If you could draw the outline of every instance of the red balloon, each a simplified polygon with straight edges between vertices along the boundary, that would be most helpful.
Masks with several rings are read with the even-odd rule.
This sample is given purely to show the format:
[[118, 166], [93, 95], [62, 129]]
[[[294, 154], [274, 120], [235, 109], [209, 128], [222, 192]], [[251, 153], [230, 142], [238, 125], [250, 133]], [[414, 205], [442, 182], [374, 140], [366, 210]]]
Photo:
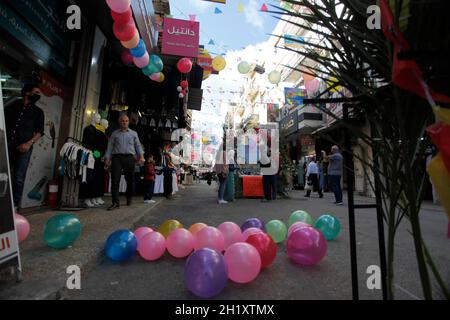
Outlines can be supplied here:
[[191, 60], [188, 58], [183, 58], [178, 61], [177, 66], [178, 70], [182, 73], [189, 73], [191, 70], [193, 65]]
[[127, 65], [133, 63], [133, 57], [130, 52], [129, 50], [126, 50], [122, 52], [121, 57], [123, 63]]
[[130, 20], [130, 22], [126, 24], [122, 24], [115, 22], [113, 26], [113, 30], [115, 37], [121, 41], [128, 41], [132, 39], [134, 37], [136, 29], [134, 22], [134, 21]]
[[185, 89], [187, 88], [189, 84], [187, 83], [189, 82], [185, 80], [181, 82], [181, 86], [184, 90]]
[[273, 239], [268, 235], [264, 233], [256, 233], [258, 234], [253, 234], [248, 237], [246, 241], [248, 243], [255, 247], [259, 253], [261, 257], [261, 269], [265, 268], [271, 265], [275, 259], [277, 251], [277, 246]]
[[111, 10], [111, 15], [114, 21], [120, 24], [127, 24], [132, 18], [132, 12], [130, 7], [128, 10], [123, 13], [118, 13]]
[[186, 90], [182, 90], [181, 92], [184, 96], [185, 94], [186, 96], [187, 92]]

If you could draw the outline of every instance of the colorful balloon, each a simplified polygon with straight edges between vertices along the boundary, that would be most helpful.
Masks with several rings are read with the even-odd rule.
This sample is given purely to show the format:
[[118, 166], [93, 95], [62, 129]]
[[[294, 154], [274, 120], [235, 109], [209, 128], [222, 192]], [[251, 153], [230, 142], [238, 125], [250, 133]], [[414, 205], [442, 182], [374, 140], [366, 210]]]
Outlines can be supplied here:
[[130, 50], [124, 50], [121, 55], [121, 59], [124, 64], [128, 65], [132, 63], [133, 63], [133, 57], [129, 51]]
[[182, 73], [189, 73], [191, 70], [193, 65], [191, 60], [188, 58], [183, 58], [178, 61], [177, 66], [178, 70]]
[[205, 227], [196, 233], [195, 240], [195, 249], [209, 248], [216, 250], [220, 252], [224, 251], [225, 242], [223, 234], [215, 227]]
[[131, 20], [130, 22], [126, 24], [122, 24], [115, 22], [113, 26], [113, 32], [117, 39], [121, 41], [128, 41], [132, 40], [135, 35], [136, 31], [137, 31], [135, 26], [134, 21]]
[[222, 254], [215, 250], [207, 248], [197, 250], [190, 255], [186, 262], [184, 270], [184, 278], [186, 286], [190, 292], [199, 297], [204, 298], [211, 298], [218, 295], [225, 288], [228, 278], [228, 267]]
[[226, 67], [226, 63], [225, 59], [221, 56], [216, 56], [212, 61], [212, 66], [214, 70], [218, 72], [222, 71]]
[[314, 227], [323, 233], [324, 237], [328, 240], [332, 240], [338, 236], [340, 232], [341, 228], [340, 222], [339, 221], [336, 217], [332, 215], [327, 214], [319, 217], [316, 221], [314, 225]]
[[165, 80], [165, 76], [162, 72], [158, 73], [160, 74], [160, 76], [157, 82], [161, 83], [162, 82]]
[[72, 245], [75, 240], [80, 236], [81, 230], [81, 224], [79, 220], [76, 215], [70, 214], [58, 214], [48, 220], [44, 228], [44, 241], [49, 247], [57, 249], [62, 249]]
[[141, 69], [144, 74], [145, 75], [150, 77], [154, 74], [158, 74], [158, 77], [155, 81], [159, 80], [160, 74], [160, 73], [156, 71], [158, 69], [150, 62], [148, 65]]
[[150, 79], [154, 81], [158, 81], [160, 77], [161, 76], [159, 72], [158, 73], [154, 73], [150, 75]]
[[278, 220], [270, 220], [265, 226], [268, 235], [270, 235], [275, 242], [275, 243], [279, 243], [283, 242], [286, 238], [288, 231], [286, 226], [282, 221]]
[[188, 88], [189, 84], [188, 81], [184, 80], [180, 83], [180, 86], [183, 88], [181, 89], [185, 89]]
[[196, 223], [192, 225], [191, 225], [188, 230], [195, 236], [197, 232], [206, 227], [207, 227], [207, 225], [203, 223]]
[[249, 218], [251, 219], [247, 219], [241, 227], [241, 230], [244, 231], [249, 228], [253, 228], [251, 227], [262, 229], [260, 230], [265, 231], [265, 229], [264, 222], [257, 218]]
[[300, 210], [296, 210], [298, 211], [294, 211], [289, 218], [288, 223], [289, 228], [291, 226], [296, 222], [298, 221], [306, 223], [310, 225], [314, 224], [313, 223], [313, 220], [311, 216], [306, 211]]
[[164, 66], [163, 62], [159, 56], [155, 55], [150, 55], [150, 64], [154, 67], [156, 71], [152, 72], [153, 73], [157, 73], [162, 71], [164, 67]]
[[116, 12], [112, 10], [111, 11], [111, 16], [115, 22], [119, 23], [120, 24], [125, 24], [129, 22], [132, 18], [132, 12], [130, 6], [125, 12], [121, 13]]
[[191, 232], [183, 228], [179, 228], [172, 231], [168, 237], [166, 241], [166, 246], [169, 253], [174, 257], [178, 258], [182, 258], [186, 257], [193, 251], [194, 247], [194, 237]]
[[325, 257], [327, 250], [327, 241], [321, 232], [311, 227], [297, 228], [289, 237], [287, 243], [287, 253], [291, 260], [296, 263], [302, 265], [313, 265], [317, 264]]
[[242, 235], [243, 241], [246, 241], [250, 235], [256, 234], [259, 233], [264, 233], [261, 229], [252, 227], [253, 228], [249, 228], [244, 231], [243, 231]]
[[[136, 236], [131, 231], [127, 230], [118, 230], [111, 234], [108, 238], [106, 242], [105, 249], [105, 253], [107, 257], [114, 261], [124, 261], [130, 259], [134, 255], [138, 246]], [[147, 234], [144, 238], [152, 234], [152, 233]]]
[[251, 67], [249, 63], [245, 61], [241, 61], [238, 65], [238, 71], [242, 74], [247, 74], [250, 70]]
[[[121, 41], [122, 46], [128, 49], [132, 49], [136, 47], [139, 43], [140, 37], [139, 32], [136, 30], [134, 35], [132, 39], [128, 41]], [[131, 56], [131, 53], [130, 54]]]
[[179, 221], [175, 220], [167, 220], [160, 226], [158, 231], [166, 238], [167, 238], [172, 231], [178, 228], [183, 228], [183, 226]]
[[154, 230], [148, 227], [140, 227], [134, 231], [134, 233], [138, 242], [139, 242], [140, 238], [141, 238], [145, 235], [153, 231]]
[[147, 54], [147, 49], [145, 44], [143, 40], [141, 39], [140, 39], [138, 44], [135, 48], [131, 49], [130, 50], [131, 55], [136, 58], [139, 58], [145, 55], [146, 52]]
[[277, 252], [277, 246], [273, 239], [268, 235], [264, 233], [258, 233], [249, 236], [246, 241], [248, 243], [255, 247], [259, 253], [261, 258], [261, 268], [265, 268], [271, 265], [275, 259]]
[[225, 222], [218, 226], [218, 228], [222, 233], [224, 237], [225, 243], [225, 250], [231, 245], [237, 242], [242, 242], [243, 240], [242, 232], [239, 226], [236, 224], [232, 222]]
[[106, 0], [106, 2], [110, 9], [115, 12], [119, 13], [123, 13], [130, 9], [131, 1], [132, 0]]
[[17, 232], [17, 235], [19, 243], [23, 242], [28, 236], [30, 232], [30, 225], [28, 220], [23, 216], [17, 213], [15, 215], [15, 224]]
[[274, 84], [278, 84], [281, 80], [281, 73], [278, 71], [275, 70], [270, 73], [269, 72], [268, 78], [270, 83]]
[[261, 258], [259, 253], [255, 247], [248, 243], [240, 242], [232, 245], [226, 250], [224, 257], [228, 267], [228, 275], [229, 279], [237, 283], [248, 283], [254, 280], [258, 275], [261, 269]]
[[138, 58], [134, 57], [133, 56], [133, 60], [136, 66], [140, 68], [142, 68], [146, 67], [149, 63], [149, 56], [147, 52], [143, 55], [144, 56]]
[[308, 224], [300, 221], [296, 221], [298, 222], [293, 223], [291, 227], [289, 227], [288, 233], [288, 237], [289, 237], [291, 233], [295, 230], [299, 228], [306, 227], [308, 227], [312, 226]]
[[143, 236], [139, 241], [137, 249], [139, 254], [144, 260], [149, 261], [155, 261], [161, 258], [165, 252], [166, 246], [166, 240], [162, 234], [158, 232], [151, 232]]

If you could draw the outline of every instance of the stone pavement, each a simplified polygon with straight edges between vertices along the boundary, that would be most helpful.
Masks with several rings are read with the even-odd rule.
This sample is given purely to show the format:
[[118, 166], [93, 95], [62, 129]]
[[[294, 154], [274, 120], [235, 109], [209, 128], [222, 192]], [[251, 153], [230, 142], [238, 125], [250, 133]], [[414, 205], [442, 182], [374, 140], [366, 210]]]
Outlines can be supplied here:
[[[161, 203], [157, 208], [148, 212], [137, 224], [141, 226], [157, 227], [166, 219], [177, 219], [187, 227], [196, 222], [203, 222], [209, 225], [216, 226], [225, 221], [232, 221], [240, 225], [245, 220], [252, 217], [258, 217], [266, 221], [277, 219], [287, 222], [289, 216], [292, 211], [300, 209], [308, 211], [315, 219], [324, 213], [330, 213], [335, 215], [341, 220], [342, 230], [338, 238], [328, 243], [328, 254], [321, 263], [312, 267], [300, 267], [291, 262], [287, 256], [285, 243], [278, 245], [278, 254], [274, 264], [264, 271], [251, 284], [241, 285], [229, 281], [224, 291], [216, 299], [242, 299], [263, 300], [292, 299], [351, 299], [351, 281], [347, 207], [337, 207], [332, 204], [333, 200], [331, 193], [320, 199], [315, 195], [310, 199], [304, 199], [302, 191], [293, 191], [290, 199], [264, 203], [257, 199], [239, 199], [232, 203], [219, 206], [216, 202], [216, 192], [214, 187], [201, 184], [187, 187], [175, 199]], [[81, 290], [62, 290], [62, 299], [168, 299], [181, 300], [198, 299], [185, 288], [183, 277], [183, 269], [186, 259], [175, 259], [167, 253], [157, 262], [145, 262], [136, 255], [129, 262], [115, 263], [105, 259], [92, 272], [83, 274]], [[365, 209], [356, 212], [359, 288], [361, 299], [381, 299], [381, 290], [368, 290], [366, 283], [368, 276], [366, 272], [368, 266], [379, 264], [375, 210]], [[396, 246], [396, 273], [395, 286], [397, 299], [421, 299], [422, 295], [412, 239], [408, 232], [410, 228], [406, 219], [398, 231]], [[421, 214], [423, 234], [428, 247], [446, 282], [450, 284], [450, 241], [447, 237], [447, 217], [439, 206], [425, 204]], [[359, 203], [371, 203], [371, 199], [356, 197]], [[103, 245], [99, 239], [98, 245]]]

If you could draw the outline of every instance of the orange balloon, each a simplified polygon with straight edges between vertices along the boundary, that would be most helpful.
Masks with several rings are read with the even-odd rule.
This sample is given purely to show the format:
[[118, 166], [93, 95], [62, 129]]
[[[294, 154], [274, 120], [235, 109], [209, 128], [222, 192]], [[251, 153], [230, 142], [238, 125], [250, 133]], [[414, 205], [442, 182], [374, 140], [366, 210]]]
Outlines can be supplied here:
[[204, 228], [208, 226], [207, 225], [203, 223], [196, 223], [189, 227], [191, 228], [187, 229], [194, 235], [199, 231]]
[[132, 39], [128, 41], [121, 41], [122, 46], [123, 46], [128, 49], [132, 49], [136, 47], [139, 43], [140, 37], [139, 32], [136, 30], [134, 35]]

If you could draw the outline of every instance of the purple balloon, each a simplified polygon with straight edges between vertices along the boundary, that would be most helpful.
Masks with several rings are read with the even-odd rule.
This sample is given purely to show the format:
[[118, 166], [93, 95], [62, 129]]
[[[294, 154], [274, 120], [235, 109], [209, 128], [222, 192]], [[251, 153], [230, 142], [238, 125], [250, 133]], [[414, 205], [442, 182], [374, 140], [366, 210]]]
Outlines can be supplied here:
[[256, 228], [260, 229], [265, 232], [265, 224], [260, 219], [256, 218], [251, 218], [247, 220], [246, 220], [242, 226], [241, 227], [242, 232], [249, 228]]
[[217, 295], [225, 288], [228, 277], [228, 267], [222, 254], [215, 250], [207, 248], [194, 251], [187, 260], [185, 267], [184, 274], [185, 284], [190, 291], [197, 296], [203, 298], [210, 298]]
[[313, 265], [317, 264], [325, 257], [327, 250], [327, 241], [320, 231], [312, 227], [302, 227], [293, 231], [288, 238], [287, 245], [287, 253], [291, 260], [300, 265]]

